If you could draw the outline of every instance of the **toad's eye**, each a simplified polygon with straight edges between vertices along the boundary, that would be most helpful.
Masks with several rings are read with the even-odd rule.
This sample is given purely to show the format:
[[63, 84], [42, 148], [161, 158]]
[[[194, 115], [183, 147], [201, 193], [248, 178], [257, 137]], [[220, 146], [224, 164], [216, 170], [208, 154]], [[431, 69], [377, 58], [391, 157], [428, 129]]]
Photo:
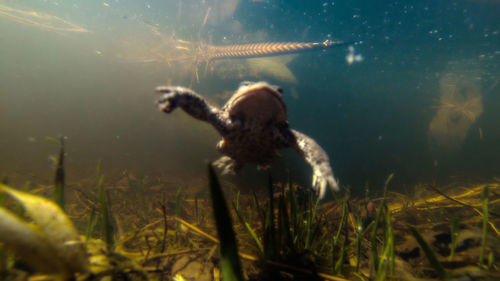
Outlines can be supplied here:
[[241, 82], [239, 86], [240, 88], [243, 87], [247, 87], [253, 83], [249, 81], [244, 81], [242, 82]]
[[276, 90], [281, 94], [283, 94], [283, 89], [281, 87], [277, 87]]

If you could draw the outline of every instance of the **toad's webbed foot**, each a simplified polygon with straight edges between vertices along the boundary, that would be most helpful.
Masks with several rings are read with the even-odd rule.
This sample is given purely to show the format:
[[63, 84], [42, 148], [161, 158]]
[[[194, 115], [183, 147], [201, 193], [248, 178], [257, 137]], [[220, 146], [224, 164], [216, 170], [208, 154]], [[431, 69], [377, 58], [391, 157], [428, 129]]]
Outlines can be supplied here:
[[216, 114], [218, 110], [206, 103], [203, 97], [202, 97], [190, 89], [182, 87], [158, 86], [155, 91], [163, 94], [161, 98], [157, 102], [160, 110], [164, 112], [168, 113], [172, 112], [175, 108], [180, 107], [189, 114], [195, 118], [205, 121], [208, 121], [212, 115]]
[[233, 159], [227, 156], [222, 156], [217, 160], [213, 162], [214, 166], [221, 170], [222, 175], [228, 174], [232, 174], [234, 175], [241, 167], [241, 165], [239, 164]]
[[177, 106], [177, 101], [179, 98], [180, 93], [176, 91], [170, 87], [160, 86], [155, 89], [156, 92], [160, 93], [164, 93], [160, 99], [157, 102], [159, 110], [168, 113], [172, 112]]
[[219, 109], [208, 104], [205, 99], [189, 88], [169, 86], [160, 86], [155, 89], [156, 92], [163, 94], [157, 102], [159, 109], [164, 112], [169, 113], [176, 109], [178, 107], [182, 108], [188, 114], [197, 119], [211, 123], [221, 134], [226, 134], [231, 128], [227, 120], [221, 117]]

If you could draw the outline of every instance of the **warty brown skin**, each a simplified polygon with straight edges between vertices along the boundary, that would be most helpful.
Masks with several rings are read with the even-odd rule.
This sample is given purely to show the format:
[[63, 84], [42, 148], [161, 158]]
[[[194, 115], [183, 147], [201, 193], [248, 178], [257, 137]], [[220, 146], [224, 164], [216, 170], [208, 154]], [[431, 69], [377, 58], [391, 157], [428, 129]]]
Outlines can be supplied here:
[[323, 197], [328, 184], [336, 192], [339, 188], [333, 175], [328, 156], [324, 150], [311, 138], [290, 128], [287, 120], [286, 107], [282, 97], [280, 88], [263, 82], [242, 82], [240, 87], [224, 106], [220, 109], [208, 104], [203, 97], [190, 89], [182, 87], [161, 86], [156, 88], [156, 92], [163, 93], [162, 97], [158, 101], [158, 108], [165, 113], [171, 113], [177, 106], [196, 119], [210, 123], [222, 135], [222, 140], [217, 144], [217, 148], [224, 156], [214, 162], [214, 165], [221, 169], [223, 173], [230, 173], [237, 170], [246, 163], [253, 162], [262, 167], [268, 167], [276, 156], [279, 149], [291, 148], [298, 152], [313, 169], [313, 175], [312, 186], [319, 196]]

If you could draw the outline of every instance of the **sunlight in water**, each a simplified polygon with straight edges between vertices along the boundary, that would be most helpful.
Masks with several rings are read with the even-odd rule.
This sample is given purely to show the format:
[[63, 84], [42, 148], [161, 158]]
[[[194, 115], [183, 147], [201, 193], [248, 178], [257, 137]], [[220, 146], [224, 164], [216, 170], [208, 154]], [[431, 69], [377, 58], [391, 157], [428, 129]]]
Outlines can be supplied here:
[[4, 5], [0, 5], [0, 16], [5, 17], [14, 21], [21, 23], [38, 27], [43, 29], [56, 31], [77, 32], [88, 33], [86, 32], [90, 32], [86, 29], [73, 23], [56, 16], [35, 11], [30, 11], [17, 9], [9, 7]]

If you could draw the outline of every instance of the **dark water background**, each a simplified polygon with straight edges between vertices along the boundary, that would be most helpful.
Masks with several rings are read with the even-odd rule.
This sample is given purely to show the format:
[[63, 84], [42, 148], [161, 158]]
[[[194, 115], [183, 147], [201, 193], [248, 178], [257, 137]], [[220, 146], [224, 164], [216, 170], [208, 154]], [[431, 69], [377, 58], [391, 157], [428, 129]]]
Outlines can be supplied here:
[[[18, 181], [50, 182], [52, 175], [52, 159], [58, 147], [44, 140], [46, 136], [67, 136], [67, 165], [70, 182], [93, 175], [97, 161], [102, 159], [104, 171], [112, 176], [126, 169], [138, 174], [165, 175], [189, 183], [193, 178], [205, 178], [205, 160], [214, 160], [219, 156], [214, 148], [219, 138], [209, 125], [195, 121], [180, 111], [168, 116], [155, 110], [153, 88], [166, 83], [189, 85], [193, 71], [179, 74], [180, 65], [162, 62], [162, 51], [176, 46], [165, 45], [161, 38], [172, 38], [190, 41], [201, 39], [215, 45], [236, 44], [258, 41], [322, 41], [326, 39], [356, 41], [355, 52], [365, 59], [351, 65], [346, 62], [347, 46], [299, 55], [288, 66], [297, 78], [297, 83], [283, 82], [267, 75], [257, 78], [283, 86], [291, 126], [315, 138], [329, 153], [336, 177], [361, 192], [366, 184], [379, 188], [389, 173], [394, 172], [396, 185], [401, 188], [424, 182], [483, 181], [500, 175], [500, 12], [500, 1], [445, 0], [433, 1], [221, 1], [0, 1], [0, 5], [56, 16], [88, 29], [88, 33], [55, 31], [31, 24], [22, 23], [0, 13], [0, 175], [6, 175]], [[438, 110], [440, 94], [440, 77], [451, 72], [474, 78], [481, 87], [483, 110], [467, 131], [466, 138], [453, 148], [436, 145], [429, 138], [429, 124]], [[239, 81], [256, 77], [237, 79], [202, 73], [201, 80], [192, 87], [200, 93], [215, 100], [217, 94], [236, 89]], [[273, 171], [280, 178], [289, 167], [299, 182], [308, 185], [311, 170], [293, 153], [284, 152], [284, 157], [276, 161]], [[243, 171], [238, 181], [265, 182], [266, 172], [256, 172], [252, 167]], [[212, 15], [201, 30], [203, 18], [209, 7]], [[230, 5], [237, 5], [234, 13], [224, 12]], [[62, 25], [53, 18], [43, 22]]]

